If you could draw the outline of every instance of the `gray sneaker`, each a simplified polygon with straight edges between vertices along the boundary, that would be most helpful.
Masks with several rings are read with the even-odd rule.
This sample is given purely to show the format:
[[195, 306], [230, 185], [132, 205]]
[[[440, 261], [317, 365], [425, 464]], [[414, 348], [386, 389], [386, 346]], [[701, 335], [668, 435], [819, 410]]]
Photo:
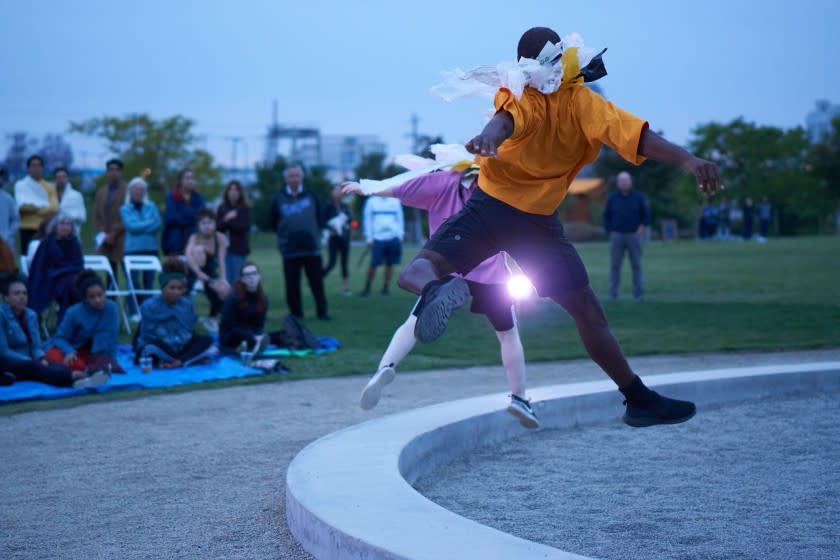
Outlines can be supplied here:
[[511, 401], [507, 408], [507, 412], [516, 417], [522, 426], [529, 429], [534, 429], [539, 427], [539, 422], [537, 416], [530, 405], [530, 401], [521, 398], [515, 395], [511, 395]]
[[393, 382], [396, 373], [394, 368], [394, 364], [388, 364], [380, 368], [369, 381], [361, 393], [360, 402], [360, 407], [364, 410], [369, 410], [375, 407], [380, 400], [382, 391], [384, 387]]
[[105, 384], [109, 381], [110, 377], [106, 370], [98, 370], [90, 374], [89, 376], [76, 380], [73, 384], [73, 389], [83, 389], [94, 388]]
[[419, 342], [426, 343], [432, 342], [442, 335], [445, 330], [452, 312], [457, 309], [464, 306], [470, 299], [470, 292], [467, 284], [461, 277], [454, 277], [442, 283], [437, 283], [429, 287], [427, 291], [422, 295], [420, 305], [421, 305], [414, 330], [415, 336]]

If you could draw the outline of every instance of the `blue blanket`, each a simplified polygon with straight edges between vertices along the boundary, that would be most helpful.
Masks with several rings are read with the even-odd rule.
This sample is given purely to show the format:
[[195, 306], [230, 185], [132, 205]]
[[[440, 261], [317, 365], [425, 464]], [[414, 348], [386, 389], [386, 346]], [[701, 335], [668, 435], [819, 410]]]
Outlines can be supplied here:
[[[54, 399], [90, 393], [129, 390], [144, 388], [158, 388], [200, 383], [209, 381], [265, 375], [263, 370], [244, 366], [238, 359], [225, 356], [208, 364], [168, 370], [156, 369], [149, 373], [143, 373], [139, 366], [133, 365], [133, 356], [128, 345], [120, 346], [117, 358], [120, 364], [126, 370], [126, 374], [113, 374], [107, 384], [91, 389], [62, 388], [34, 382], [22, 381], [6, 387], [0, 387], [0, 403], [34, 399]], [[320, 354], [333, 351], [340, 346], [336, 339], [328, 337], [321, 337], [323, 348], [314, 352]]]

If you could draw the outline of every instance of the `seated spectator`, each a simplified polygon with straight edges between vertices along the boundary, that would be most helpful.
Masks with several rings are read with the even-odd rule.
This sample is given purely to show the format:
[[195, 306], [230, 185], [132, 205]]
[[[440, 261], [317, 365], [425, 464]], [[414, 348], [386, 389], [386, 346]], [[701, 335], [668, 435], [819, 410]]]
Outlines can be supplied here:
[[12, 281], [18, 278], [19, 271], [13, 248], [0, 236], [0, 293], [4, 293], [7, 285]]
[[68, 308], [78, 300], [74, 286], [75, 277], [83, 270], [84, 262], [81, 245], [75, 234], [72, 220], [65, 214], [60, 212], [50, 222], [46, 230], [46, 235], [39, 245], [32, 260], [29, 264], [28, 290], [31, 295], [30, 307], [40, 316], [54, 300], [59, 306], [57, 319], [60, 323]]
[[[163, 225], [157, 206], [147, 200], [147, 184], [142, 178], [136, 177], [129, 182], [126, 200], [120, 211], [125, 230], [124, 249], [124, 255], [128, 256], [133, 255], [158, 256], [158, 248], [157, 235]], [[132, 282], [135, 289], [152, 290], [154, 281], [155, 271], [133, 271], [132, 276]], [[139, 322], [140, 316], [132, 297], [129, 302], [133, 322]], [[138, 295], [138, 303], [142, 303], [148, 296], [143, 295]]]
[[161, 294], [145, 301], [141, 307], [142, 318], [135, 343], [135, 362], [139, 361], [140, 357], [145, 355], [151, 358], [154, 365], [167, 369], [190, 365], [210, 358], [218, 353], [211, 337], [195, 335], [195, 325], [197, 318], [191, 298], [185, 297], [187, 286], [186, 271], [183, 263], [178, 258], [170, 258], [163, 264], [163, 271], [160, 276]]
[[33, 311], [27, 308], [28, 294], [25, 282], [19, 277], [9, 283], [3, 293], [5, 301], [0, 307], [0, 385], [10, 385], [17, 381], [33, 381], [61, 387], [87, 388], [101, 385], [108, 382], [109, 377], [106, 371], [96, 371], [89, 375], [86, 371], [79, 369], [73, 370], [62, 365], [50, 365], [41, 346], [37, 315]]
[[217, 231], [215, 213], [210, 209], [202, 209], [197, 213], [198, 225], [198, 231], [190, 235], [186, 249], [186, 261], [192, 273], [189, 279], [188, 288], [192, 288], [196, 278], [203, 283], [204, 291], [210, 304], [209, 321], [205, 323], [207, 330], [214, 331], [219, 328], [215, 323], [215, 318], [221, 310], [223, 302], [230, 292], [230, 286], [226, 279], [226, 262], [227, 240], [224, 234]]
[[46, 357], [50, 363], [64, 365], [74, 370], [94, 370], [105, 369], [117, 373], [125, 373], [116, 360], [119, 326], [119, 321], [117, 305], [106, 298], [104, 280], [95, 271], [85, 270], [77, 276], [76, 289], [82, 301], [70, 307], [61, 321], [55, 335], [47, 343]]
[[263, 336], [268, 305], [268, 301], [262, 287], [260, 274], [256, 265], [248, 260], [239, 271], [239, 279], [234, 282], [231, 293], [225, 301], [222, 311], [222, 316], [219, 335], [220, 339], [220, 347], [223, 352], [232, 352], [244, 342], [248, 348], [258, 351], [263, 339], [267, 342], [268, 338]]

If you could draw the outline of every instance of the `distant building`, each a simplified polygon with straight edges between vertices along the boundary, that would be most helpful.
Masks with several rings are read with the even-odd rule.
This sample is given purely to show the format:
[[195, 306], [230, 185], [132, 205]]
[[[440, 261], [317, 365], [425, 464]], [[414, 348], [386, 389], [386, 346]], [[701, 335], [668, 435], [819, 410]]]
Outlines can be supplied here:
[[247, 187], [257, 182], [257, 178], [256, 169], [253, 167], [247, 167], [243, 168], [223, 168], [221, 171], [221, 175], [222, 183], [226, 185], [230, 180], [238, 180], [243, 185]]
[[806, 128], [809, 138], [812, 143], [817, 143], [827, 134], [831, 132], [833, 119], [840, 117], [840, 105], [832, 104], [827, 100], [818, 100], [816, 103], [816, 109], [807, 115], [806, 120]]
[[324, 135], [322, 139], [322, 160], [321, 165], [327, 168], [328, 176], [335, 181], [346, 179], [355, 178], [355, 170], [362, 161], [365, 156], [376, 153], [387, 154], [387, 145], [378, 137], [374, 135]]

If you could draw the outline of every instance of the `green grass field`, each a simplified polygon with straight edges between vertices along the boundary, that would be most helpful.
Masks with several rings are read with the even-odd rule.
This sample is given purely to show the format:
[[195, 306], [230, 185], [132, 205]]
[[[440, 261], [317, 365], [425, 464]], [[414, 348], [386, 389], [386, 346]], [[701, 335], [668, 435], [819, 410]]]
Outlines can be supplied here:
[[[647, 302], [639, 303], [632, 301], [629, 263], [624, 264], [621, 300], [604, 304], [613, 330], [628, 355], [748, 350], [776, 350], [840, 346], [840, 237], [808, 238], [771, 239], [767, 244], [736, 242], [701, 242], [651, 243], [645, 247], [644, 264]], [[332, 322], [314, 320], [314, 305], [304, 280], [305, 322], [315, 334], [333, 336], [341, 341], [343, 349], [320, 357], [287, 360], [291, 373], [283, 377], [276, 375], [175, 388], [169, 391], [137, 391], [88, 396], [56, 401], [19, 403], [0, 407], [0, 415], [119, 398], [132, 398], [149, 394], [261, 382], [372, 373], [394, 329], [404, 320], [416, 297], [392, 287], [391, 296], [380, 296], [381, 276], [377, 278], [374, 294], [367, 298], [342, 296], [337, 270], [326, 280]], [[460, 311], [452, 320], [446, 334], [432, 345], [419, 345], [401, 366], [402, 371], [499, 363], [498, 343], [488, 323], [482, 317]], [[520, 308], [520, 328], [528, 361], [557, 360], [586, 357], [575, 329], [567, 315], [551, 301], [528, 301]], [[253, 259], [260, 265], [270, 301], [269, 329], [275, 329], [286, 312], [281, 262], [271, 235], [261, 234], [255, 238]], [[591, 243], [578, 246], [590, 274], [591, 283], [600, 295], [606, 292], [608, 269], [608, 246], [604, 243]], [[364, 266], [357, 268], [360, 247], [351, 252], [351, 288], [358, 293], [364, 282]], [[206, 310], [206, 299], [198, 297], [198, 309]], [[417, 248], [406, 248], [406, 260], [415, 254]]]

